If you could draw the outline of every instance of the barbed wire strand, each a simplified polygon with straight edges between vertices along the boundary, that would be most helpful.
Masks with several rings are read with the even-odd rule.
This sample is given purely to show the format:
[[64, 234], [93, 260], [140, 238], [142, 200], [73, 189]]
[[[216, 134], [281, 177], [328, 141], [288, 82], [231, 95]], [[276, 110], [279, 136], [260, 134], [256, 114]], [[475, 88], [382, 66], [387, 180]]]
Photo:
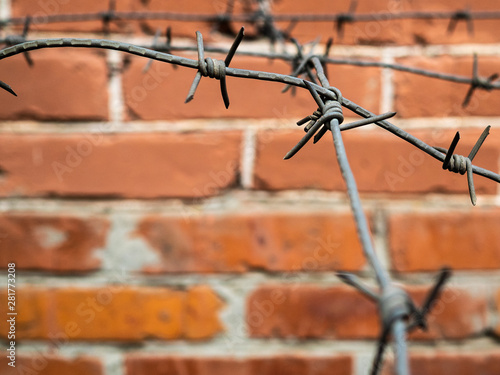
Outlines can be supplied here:
[[[341, 65], [364, 67], [374, 67], [404, 72], [450, 82], [469, 85], [470, 87], [465, 96], [463, 107], [468, 105], [473, 94], [476, 89], [480, 89], [488, 91], [500, 89], [500, 81], [495, 81], [498, 77], [497, 73], [492, 74], [488, 77], [482, 77], [478, 75], [477, 60], [477, 55], [473, 54], [473, 76], [469, 77], [440, 72], [394, 63], [390, 63], [368, 60], [358, 60], [342, 58], [336, 58], [321, 56], [321, 60], [323, 64]], [[295, 55], [284, 53], [261, 52], [239, 50], [237, 55], [242, 56], [267, 58], [271, 60], [279, 60], [292, 62], [298, 58], [302, 58], [303, 51]], [[171, 44], [171, 36], [167, 43], [161, 44], [157, 43], [158, 35], [158, 31], [155, 35], [152, 45], [141, 47], [161, 52], [169, 53], [174, 51], [189, 52], [193, 52], [197, 51], [197, 46], [175, 46]], [[0, 39], [0, 45], [12, 46], [26, 41], [25, 36], [15, 35], [10, 35]], [[230, 49], [219, 47], [204, 46], [204, 50], [208, 52], [227, 55]], [[34, 65], [33, 59], [27, 54], [27, 50], [24, 54], [29, 65]], [[307, 57], [320, 56], [311, 52]], [[143, 70], [148, 71], [151, 62], [148, 62], [147, 68]]]

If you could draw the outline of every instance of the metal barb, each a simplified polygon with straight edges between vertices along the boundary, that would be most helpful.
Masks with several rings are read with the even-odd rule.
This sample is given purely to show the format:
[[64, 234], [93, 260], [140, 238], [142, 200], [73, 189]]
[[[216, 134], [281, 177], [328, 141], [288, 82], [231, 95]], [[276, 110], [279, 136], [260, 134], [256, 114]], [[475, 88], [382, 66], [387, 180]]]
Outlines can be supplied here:
[[13, 90], [10, 85], [9, 85], [2, 81], [0, 81], [0, 88], [1, 88], [5, 90], [15, 96], [17, 96], [17, 95]]
[[473, 36], [474, 32], [473, 19], [471, 12], [467, 9], [462, 9], [464, 10], [459, 10], [454, 13], [451, 17], [448, 26], [447, 30], [450, 34], [454, 32], [455, 29], [458, 22], [458, 21], [462, 20], [466, 21], [467, 29], [469, 36]]
[[449, 166], [451, 158], [453, 154], [457, 144], [460, 139], [460, 133], [457, 131], [447, 152], [445, 158], [443, 162], [442, 168], [446, 170]]
[[489, 134], [489, 131], [491, 127], [489, 124], [483, 131], [481, 135], [474, 146], [469, 155], [468, 158], [472, 161], [476, 155], [480, 148], [484, 142], [486, 138]]
[[500, 76], [496, 73], [495, 73], [486, 78], [480, 77], [478, 73], [478, 59], [477, 54], [473, 54], [473, 72], [471, 81], [470, 86], [467, 92], [461, 107], [467, 107], [473, 94], [476, 89], [483, 89], [489, 91], [493, 89], [493, 82]]
[[352, 274], [344, 272], [337, 273], [337, 277], [342, 281], [348, 285], [352, 286], [369, 298], [377, 303], [379, 300], [379, 296], [372, 290], [362, 283], [360, 279], [356, 276]]
[[345, 13], [339, 13], [337, 16], [336, 23], [336, 27], [337, 35], [338, 35], [340, 39], [342, 39], [344, 35], [344, 27], [346, 23], [351, 23], [355, 21], [354, 14], [356, 10], [358, 4], [358, 0], [351, 0], [351, 2], [348, 11]]
[[435, 284], [429, 291], [420, 309], [415, 308], [414, 312], [411, 317], [413, 317], [413, 321], [409, 324], [407, 328], [408, 332], [412, 332], [417, 327], [425, 331], [427, 330], [427, 324], [426, 317], [430, 312], [435, 302], [439, 297], [446, 282], [451, 276], [452, 272], [450, 268], [444, 266], [440, 272], [437, 280]]
[[[24, 24], [22, 33], [19, 35], [11, 36], [7, 36], [4, 40], [5, 44], [8, 46], [12, 46], [17, 44], [22, 43], [27, 41], [27, 37], [32, 20], [32, 16], [26, 16]], [[28, 65], [31, 67], [34, 65], [34, 62], [29, 53], [30, 52], [24, 51], [23, 56]]]
[[104, 35], [109, 35], [110, 31], [110, 22], [116, 18], [115, 12], [116, 8], [116, 0], [109, 0], [108, 10], [106, 12], [102, 12], [101, 14], [102, 18], [103, 32]]
[[469, 193], [471, 202], [475, 207], [477, 199], [473, 179], [473, 168], [472, 161], [476, 155], [489, 133], [491, 126], [487, 126], [483, 131], [470, 153], [468, 157], [454, 154], [454, 151], [460, 138], [459, 132], [457, 132], [448, 150], [437, 147], [435, 149], [446, 154], [443, 163], [442, 168], [451, 172], [463, 174], [467, 173], [467, 178]]
[[[290, 40], [295, 46], [297, 50], [297, 54], [292, 62], [294, 64], [293, 71], [290, 76], [297, 77], [301, 75], [301, 74], [306, 73], [309, 78], [313, 83], [317, 84], [316, 79], [310, 67], [310, 59], [314, 56], [313, 52], [317, 42], [314, 42], [311, 47], [311, 51], [308, 55], [304, 56], [303, 50], [303, 46], [294, 38], [290, 38]], [[287, 85], [282, 89], [282, 93], [286, 93], [292, 86], [291, 85]]]

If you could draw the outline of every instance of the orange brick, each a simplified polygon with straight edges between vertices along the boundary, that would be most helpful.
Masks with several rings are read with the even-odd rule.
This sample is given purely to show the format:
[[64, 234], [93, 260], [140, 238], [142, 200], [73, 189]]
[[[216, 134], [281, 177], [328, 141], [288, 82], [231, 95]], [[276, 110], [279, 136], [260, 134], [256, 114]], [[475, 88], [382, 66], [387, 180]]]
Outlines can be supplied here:
[[[250, 337], [269, 338], [291, 338], [358, 339], [377, 338], [380, 331], [376, 305], [354, 289], [342, 286], [338, 287], [322, 288], [311, 285], [267, 285], [259, 287], [248, 299], [246, 321]], [[415, 333], [414, 338], [421, 339], [465, 338], [476, 335], [483, 331], [486, 327], [487, 302], [483, 296], [469, 295], [466, 291], [458, 289], [450, 289], [443, 294], [434, 307], [428, 319], [429, 323], [429, 333]], [[421, 286], [408, 288], [410, 294], [418, 304], [430, 288]]]
[[[31, 16], [32, 20], [30, 30], [37, 31], [67, 31], [90, 32], [100, 32], [104, 29], [101, 21], [89, 21], [48, 23], [48, 16], [62, 14], [94, 14], [108, 11], [109, 1], [89, 0], [82, 2], [76, 2], [64, 0], [12, 0], [12, 13], [13, 17], [20, 17]], [[137, 22], [123, 21], [114, 21], [110, 23], [110, 31], [115, 32], [129, 32], [137, 29]], [[131, 11], [137, 9], [132, 7], [134, 1], [131, 0], [121, 1], [116, 2], [116, 11]]]
[[236, 374], [245, 375], [259, 374], [264, 375], [286, 374], [291, 375], [351, 375], [353, 370], [353, 359], [347, 355], [339, 355], [324, 357], [308, 357], [301, 355], [286, 356], [286, 355], [263, 357], [253, 357], [241, 359], [229, 357], [214, 357], [204, 358], [188, 357], [158, 356], [131, 355], [126, 358], [126, 375], [156, 375], [181, 372], [192, 373], [194, 368], [198, 374], [211, 374], [216, 373], [222, 375]]
[[[142, 71], [147, 60], [133, 57], [130, 65], [124, 74], [124, 93], [128, 114], [131, 119], [150, 120], [197, 118], [266, 118], [283, 119], [296, 118], [295, 121], [312, 113], [318, 107], [306, 89], [297, 89], [297, 94], [294, 98], [290, 93], [282, 94], [283, 84], [241, 78], [227, 77], [228, 91], [231, 103], [229, 109], [225, 109], [220, 93], [219, 82], [213, 79], [203, 77], [194, 98], [190, 103], [184, 103], [196, 70], [181, 67], [176, 70], [171, 66], [156, 61], [146, 75]], [[328, 67], [331, 74], [335, 79], [332, 83], [341, 90], [344, 96], [373, 111], [379, 111], [380, 70], [376, 68], [362, 68], [336, 65]], [[287, 74], [291, 74], [291, 67], [283, 61], [269, 61], [260, 58], [240, 57], [236, 56], [230, 67]], [[294, 123], [277, 120], [277, 126], [294, 128]], [[182, 54], [188, 57], [196, 59], [194, 54]]]
[[[379, 22], [363, 22], [352, 24], [346, 24], [344, 27], [344, 34], [342, 38], [336, 33], [336, 22], [300, 22], [293, 28], [292, 35], [302, 41], [307, 41], [308, 39], [321, 37], [324, 42], [329, 37], [334, 37], [337, 43], [346, 44], [392, 44], [402, 38], [401, 29], [403, 26], [401, 21]], [[322, 0], [311, 2], [292, 0], [273, 1], [272, 13], [277, 15], [284, 14], [295, 14], [299, 15], [306, 14], [335, 14], [349, 11], [349, 2], [333, 2], [326, 0]], [[375, 13], [386, 12], [394, 8], [398, 8], [393, 5], [389, 7], [387, 0], [376, 0], [378, 1], [360, 2], [357, 8], [357, 13]], [[281, 29], [286, 29], [290, 22], [277, 22], [277, 26]]]
[[[412, 374], [417, 374], [437, 375], [447, 373], [459, 375], [479, 374], [486, 375], [492, 375], [497, 374], [500, 367], [500, 351], [496, 350], [482, 350], [479, 352], [473, 352], [457, 351], [449, 352], [439, 351], [432, 353], [420, 353], [416, 352], [411, 354], [410, 359], [410, 369]], [[386, 366], [382, 374], [386, 375], [393, 374], [392, 366]]]
[[[192, 15], [197, 14], [211, 16], [221, 15], [227, 11], [227, 0], [218, 0], [203, 2], [192, 0], [177, 1], [171, 0], [150, 0], [146, 1], [138, 0], [133, 0], [132, 8], [138, 11], [155, 12], [166, 12]], [[208, 41], [221, 37], [214, 32], [216, 28], [214, 22], [180, 20], [171, 19], [169, 20], [145, 20], [139, 22], [140, 29], [153, 35], [157, 29], [164, 31], [166, 24], [171, 28], [173, 36], [187, 37], [194, 38], [195, 31], [202, 32], [204, 39]], [[245, 1], [238, 1], [234, 2], [233, 9], [233, 14], [242, 14], [247, 12], [247, 8], [251, 9], [256, 8]], [[241, 26], [245, 26], [249, 32], [253, 29], [252, 24], [247, 22], [233, 22], [231, 25], [232, 32], [238, 31]]]
[[[217, 315], [223, 304], [210, 288], [202, 286], [193, 287], [185, 291], [178, 291], [166, 288], [133, 287], [120, 285], [109, 285], [101, 288], [85, 289], [68, 288], [48, 289], [25, 287], [17, 290], [17, 309], [23, 313], [18, 315], [16, 335], [16, 339], [46, 339], [58, 346], [70, 341], [79, 340], [104, 340], [139, 341], [148, 338], [155, 338], [164, 340], [179, 339], [207, 339], [218, 333], [222, 328]], [[6, 332], [6, 321], [0, 324], [2, 332]], [[8, 299], [4, 291], [2, 295], [3, 300]]]
[[266, 214], [213, 216], [169, 217], [153, 216], [145, 217], [138, 226], [137, 234], [144, 238], [161, 256], [162, 262], [146, 268], [146, 272], [244, 272], [254, 270], [277, 271], [298, 271], [361, 270], [365, 262], [357, 237], [353, 220], [351, 214], [295, 213]]
[[[383, 19], [379, 21], [345, 23], [343, 36], [338, 34], [336, 30], [336, 22], [299, 22], [292, 31], [292, 36], [304, 41], [321, 36], [324, 40], [332, 35], [339, 44], [367, 44], [371, 45], [390, 44], [406, 45], [411, 44], [439, 44], [462, 43], [497, 43], [500, 39], [495, 30], [497, 20], [483, 20], [474, 22], [474, 35], [468, 34], [466, 25], [463, 21], [459, 22], [452, 34], [447, 32], [449, 20], [430, 19], [420, 20], [416, 19], [394, 20]], [[359, 2], [356, 13], [363, 14], [387, 14], [416, 11], [446, 11], [453, 12], [469, 8], [472, 11], [498, 10], [498, 3], [494, 0], [490, 0], [472, 3], [465, 0], [452, 1], [448, 0], [434, 1], [430, 0], [414, 1], [401, 1], [376, 0], [368, 2]], [[348, 11], [350, 2], [346, 1], [333, 3], [327, 0], [308, 2], [297, 0], [274, 1], [272, 11], [274, 15], [285, 14], [331, 14], [344, 13]], [[285, 22], [277, 22], [278, 27], [285, 30], [289, 23]]]
[[[464, 194], [468, 192], [466, 177], [443, 170], [441, 163], [391, 133], [378, 129], [372, 131], [362, 131], [353, 130], [342, 133], [350, 163], [360, 191], [370, 193], [459, 193]], [[304, 136], [304, 131], [286, 132], [277, 130], [261, 131], [258, 135], [257, 156], [255, 166], [254, 189], [272, 190], [303, 189], [346, 190], [338, 167], [332, 140], [329, 133], [317, 144], [309, 143], [291, 159], [283, 160], [284, 155]], [[498, 159], [499, 155], [498, 146], [500, 133], [494, 128], [474, 160], [474, 164], [493, 171], [499, 171]], [[411, 131], [410, 133], [433, 146], [448, 147], [454, 135], [453, 131], [445, 130], [432, 131]], [[473, 129], [461, 131], [462, 138], [455, 152], [467, 156], [482, 131]], [[479, 176], [474, 176], [475, 190], [481, 194], [496, 194], [498, 184]]]
[[54, 135], [0, 135], [0, 163], [4, 178], [0, 184], [0, 196], [70, 196], [140, 198], [177, 197], [202, 197], [214, 195], [236, 183], [240, 154], [240, 132], [208, 132], [204, 133], [179, 134], [165, 133], [105, 135], [101, 133], [89, 134]]
[[[415, 340], [448, 339], [451, 340], [458, 340], [480, 334], [488, 328], [488, 303], [487, 299], [483, 294], [476, 292], [472, 294], [465, 290], [451, 286], [445, 286], [445, 288], [441, 293], [439, 298], [432, 307], [430, 314], [427, 316], [428, 332], [417, 329], [410, 335], [410, 339]], [[417, 307], [423, 306], [424, 301], [433, 285], [426, 287], [405, 287], [409, 292]]]
[[394, 269], [400, 272], [407, 272], [436, 270], [446, 265], [454, 269], [472, 270], [477, 269], [498, 269], [500, 265], [500, 235], [498, 231], [498, 223], [500, 219], [500, 210], [473, 210], [462, 212], [419, 213], [403, 213], [391, 215], [389, 219], [390, 251]]
[[30, 354], [26, 352], [22, 355], [16, 355], [15, 367], [8, 367], [9, 359], [4, 356], [0, 357], [0, 364], [3, 375], [31, 374], [44, 375], [61, 375], [65, 374], [84, 375], [92, 374], [95, 375], [100, 375], [104, 374], [103, 364], [98, 359], [85, 356], [69, 359], [59, 357], [49, 354], [38, 352]]
[[30, 52], [35, 65], [30, 68], [21, 55], [17, 55], [0, 61], [3, 80], [11, 86], [18, 96], [16, 97], [2, 90], [1, 94], [0, 120], [17, 120], [22, 119], [67, 121], [72, 120], [106, 120], [108, 116], [108, 102], [107, 69], [105, 58], [102, 52], [65, 49], [47, 49], [39, 51]]
[[15, 261], [17, 269], [24, 269], [63, 272], [86, 272], [98, 269], [101, 261], [95, 256], [96, 251], [103, 248], [106, 242], [106, 238], [109, 228], [109, 222], [101, 218], [94, 217], [86, 219], [82, 218], [62, 216], [46, 216], [27, 214], [5, 214], [0, 217], [0, 236], [1, 240], [0, 263], [5, 264]]
[[[394, 72], [395, 96], [395, 108], [400, 117], [465, 116], [498, 116], [500, 112], [496, 104], [500, 96], [498, 91], [492, 91], [476, 90], [471, 98], [469, 105], [463, 109], [462, 104], [468, 90], [469, 86], [465, 84], [455, 83], [403, 72]], [[472, 77], [472, 56], [458, 57], [440, 56], [438, 57], [411, 57], [399, 59], [397, 63], [429, 70], [468, 77]], [[483, 56], [478, 56], [479, 76], [487, 77], [497, 72], [497, 68], [500, 61], [499, 57]]]
[[355, 339], [373, 338], [378, 335], [378, 319], [375, 305], [356, 291], [346, 287], [319, 288], [315, 286], [299, 285], [266, 285], [258, 288], [249, 298], [247, 304], [246, 319], [248, 332], [251, 337], [268, 338], [272, 337], [287, 338], [293, 337], [302, 339], [313, 338], [346, 339]]

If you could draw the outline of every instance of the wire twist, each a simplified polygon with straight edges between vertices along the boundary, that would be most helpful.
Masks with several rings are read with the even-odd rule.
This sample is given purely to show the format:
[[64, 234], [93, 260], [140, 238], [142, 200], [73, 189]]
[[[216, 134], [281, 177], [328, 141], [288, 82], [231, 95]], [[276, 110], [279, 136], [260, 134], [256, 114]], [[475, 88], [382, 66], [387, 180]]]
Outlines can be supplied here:
[[202, 76], [212, 78], [219, 80], [224, 79], [226, 75], [225, 70], [226, 66], [223, 60], [214, 59], [206, 57], [200, 65], [200, 69]]
[[228, 67], [236, 51], [244, 36], [244, 28], [242, 27], [234, 41], [224, 61], [204, 57], [204, 47], [202, 34], [198, 31], [196, 31], [198, 59], [198, 71], [194, 79], [185, 102], [187, 103], [193, 99], [196, 90], [202, 77], [214, 78], [220, 81], [221, 93], [226, 109], [229, 107], [229, 97], [227, 92], [226, 77], [226, 67]]
[[454, 154], [451, 158], [448, 164], [446, 169], [449, 171], [463, 175], [467, 172], [467, 164], [471, 162], [469, 158], [462, 155]]
[[488, 125], [484, 130], [471, 151], [468, 157], [460, 155], [454, 154], [454, 151], [460, 139], [460, 133], [457, 131], [454, 138], [451, 143], [449, 149], [444, 149], [436, 146], [435, 149], [445, 154], [445, 157], [443, 163], [442, 168], [451, 172], [463, 174], [467, 173], [467, 178], [470, 198], [473, 205], [476, 205], [476, 197], [473, 179], [473, 170], [472, 161], [476, 155], [489, 133], [491, 126]]
[[[314, 135], [313, 143], [317, 143], [330, 128], [330, 120], [337, 119], [340, 125], [344, 120], [342, 106], [344, 99], [340, 90], [333, 86], [327, 87], [328, 91], [333, 92], [335, 95], [324, 101], [310, 82], [303, 80], [304, 84], [309, 90], [314, 99], [318, 105], [318, 109], [311, 115], [305, 117], [297, 122], [299, 126], [309, 122], [304, 128], [306, 135], [285, 155], [284, 160], [289, 159], [295, 155]], [[340, 126], [340, 130], [346, 130], [351, 129], [380, 121], [394, 116], [397, 112], [389, 112], [377, 116], [373, 116]]]

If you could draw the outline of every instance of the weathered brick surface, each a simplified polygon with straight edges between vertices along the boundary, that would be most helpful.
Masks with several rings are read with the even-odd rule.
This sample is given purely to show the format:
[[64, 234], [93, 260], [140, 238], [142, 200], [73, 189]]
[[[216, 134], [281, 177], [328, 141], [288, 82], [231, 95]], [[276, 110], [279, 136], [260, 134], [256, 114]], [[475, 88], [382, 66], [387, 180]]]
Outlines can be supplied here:
[[475, 270], [500, 268], [500, 236], [497, 225], [500, 221], [500, 210], [474, 210], [462, 212], [416, 213], [402, 213], [392, 214], [389, 219], [390, 250], [393, 268], [400, 272], [406, 272], [436, 270], [446, 265], [454, 269]]
[[107, 68], [104, 54], [101, 52], [67, 48], [65, 49], [49, 49], [30, 52], [35, 65], [31, 68], [20, 54], [1, 61], [0, 66], [4, 81], [10, 85], [18, 96], [16, 97], [2, 90], [0, 94], [2, 105], [0, 109], [0, 120], [17, 120], [22, 119], [67, 121], [72, 120], [106, 120], [108, 116], [108, 103]]
[[[359, 22], [353, 24], [345, 23], [343, 35], [338, 35], [334, 22], [299, 22], [293, 30], [293, 36], [303, 41], [320, 36], [325, 40], [327, 36], [333, 36], [340, 44], [367, 44], [371, 45], [390, 44], [408, 45], [415, 44], [483, 43], [495, 43], [499, 41], [499, 37], [495, 30], [496, 20], [484, 20], [474, 22], [474, 33], [470, 36], [464, 21], [459, 22], [454, 32], [450, 34], [447, 30], [450, 19], [420, 20], [393, 20], [389, 21], [383, 19], [379, 21]], [[448, 0], [432, 1], [433, 0], [411, 1], [376, 0], [367, 2], [359, 2], [356, 13], [365, 14], [396, 13], [410, 11], [456, 11], [466, 9], [473, 11], [498, 10], [498, 3], [494, 0], [490, 0], [472, 3], [465, 0], [452, 1]], [[281, 1], [274, 1], [272, 10], [274, 14], [322, 14], [347, 12], [349, 8], [349, 2], [337, 2], [333, 3], [327, 0], [308, 2], [297, 0], [283, 0]], [[286, 29], [288, 22], [277, 23], [282, 29]]]
[[[364, 339], [377, 337], [380, 331], [376, 305], [354, 289], [345, 287], [322, 288], [311, 285], [266, 285], [257, 289], [248, 299], [246, 320], [249, 333], [252, 337], [269, 338], [273, 337], [284, 338], [293, 338]], [[461, 289], [450, 289], [444, 293], [429, 316], [429, 333], [415, 333], [413, 337], [421, 339], [464, 338], [480, 333], [486, 326], [487, 303], [484, 296], [472, 295]], [[407, 289], [418, 303], [422, 300], [429, 287], [412, 287]]]
[[90, 357], [79, 357], [72, 359], [68, 359], [39, 352], [31, 354], [27, 353], [16, 356], [15, 367], [8, 367], [9, 359], [4, 356], [0, 357], [0, 365], [2, 369], [2, 374], [7, 375], [27, 374], [50, 375], [63, 375], [67, 374], [84, 375], [92, 374], [93, 375], [99, 375], [104, 374], [103, 365], [98, 359]]
[[[410, 369], [412, 374], [417, 375], [438, 375], [447, 373], [459, 375], [468, 375], [472, 374], [491, 375], [497, 374], [500, 367], [500, 351], [496, 350], [487, 350], [479, 352], [477, 351], [472, 352], [456, 351], [450, 352], [438, 351], [435, 353], [420, 353], [416, 352], [410, 355]], [[383, 374], [388, 375], [392, 374], [392, 366], [385, 366]]]
[[[430, 117], [453, 116], [498, 116], [500, 111], [497, 105], [500, 95], [498, 91], [492, 91], [476, 90], [466, 108], [462, 107], [462, 103], [469, 88], [466, 84], [455, 83], [403, 72], [394, 72], [395, 96], [395, 109], [400, 117]], [[411, 57], [399, 59], [397, 63], [448, 74], [472, 77], [472, 56], [454, 57], [445, 55], [434, 57]], [[497, 67], [500, 62], [500, 58], [489, 56], [478, 56], [479, 76], [488, 77], [497, 72]]]
[[[342, 133], [350, 164], [356, 179], [357, 185], [361, 192], [379, 193], [467, 193], [466, 177], [442, 170], [441, 163], [392, 134], [377, 129], [373, 131], [359, 131], [353, 130]], [[331, 190], [346, 190], [341, 176], [330, 136], [326, 134], [320, 142], [314, 145], [310, 142], [297, 154], [291, 159], [283, 161], [283, 156], [304, 136], [302, 131], [289, 132], [268, 130], [259, 132], [258, 136], [257, 153], [254, 176], [254, 188], [273, 191], [278, 190], [309, 188]], [[492, 135], [486, 141], [474, 160], [474, 164], [494, 171], [499, 171], [498, 159], [499, 155], [498, 147], [499, 141], [498, 135]], [[434, 131], [412, 131], [411, 133], [433, 146], [448, 147], [455, 133], [446, 129]], [[467, 156], [482, 131], [473, 129], [461, 131], [462, 139], [455, 152]], [[475, 176], [475, 190], [481, 194], [495, 194], [497, 187], [495, 182]]]
[[68, 359], [40, 352], [36, 352], [31, 355], [26, 352], [21, 355], [16, 355], [15, 367], [9, 367], [8, 363], [9, 359], [4, 355], [0, 358], [0, 365], [2, 369], [2, 374], [7, 375], [29, 374], [46, 375], [63, 375], [67, 374], [84, 375], [100, 375], [104, 374], [103, 365], [98, 359], [84, 356], [72, 359]]
[[276, 271], [299, 271], [360, 270], [365, 263], [356, 233], [354, 222], [350, 214], [305, 213], [276, 213], [272, 214], [170, 217], [153, 216], [145, 217], [139, 224], [137, 234], [144, 238], [161, 256], [161, 263], [147, 268], [147, 272], [242, 272], [255, 270]]
[[[246, 22], [232, 22], [228, 31], [224, 27], [218, 28], [213, 22], [191, 21], [180, 21], [172, 19], [167, 21], [163, 20], [146, 20], [139, 22], [140, 29], [144, 32], [154, 33], [157, 29], [164, 30], [166, 24], [171, 27], [172, 35], [193, 38], [195, 37], [195, 31], [201, 31], [205, 40], [210, 41], [214, 39], [220, 39], [220, 35], [215, 31], [223, 32], [229, 36], [237, 31], [242, 26], [246, 27], [247, 34], [254, 35], [255, 33], [251, 24]], [[181, 2], [172, 0], [151, 0], [147, 1], [137, 0], [132, 0], [132, 8], [138, 11], [159, 12], [167, 12], [185, 14], [199, 14], [211, 16], [216, 16], [225, 13], [227, 8], [227, 1], [223, 0], [218, 0], [202, 2], [194, 0], [186, 0]], [[238, 0], [234, 2], [233, 7], [234, 14], [241, 14], [251, 12], [256, 9], [256, 6], [250, 2]]]
[[268, 375], [327, 375], [351, 375], [353, 370], [353, 362], [351, 357], [347, 355], [339, 355], [324, 357], [307, 357], [302, 355], [286, 356], [255, 357], [240, 359], [228, 357], [217, 358], [213, 357], [206, 358], [167, 356], [150, 356], [130, 355], [126, 361], [126, 375], [155, 375], [181, 373], [188, 372], [193, 375], [207, 375], [216, 373], [222, 375], [236, 374], [241, 375], [251, 375], [255, 374]]
[[15, 262], [17, 269], [23, 269], [62, 272], [86, 272], [98, 269], [101, 264], [96, 252], [106, 246], [106, 238], [109, 228], [108, 221], [100, 217], [83, 218], [63, 216], [47, 216], [28, 214], [2, 214], [0, 218], [0, 264]]
[[[138, 341], [150, 338], [166, 340], [175, 339], [207, 339], [218, 333], [222, 328], [217, 314], [223, 303], [209, 287], [198, 286], [182, 291], [165, 288], [135, 287], [116, 285], [111, 285], [98, 288], [61, 288], [55, 289], [24, 287], [17, 290], [17, 310], [23, 312], [17, 316], [16, 339], [44, 339], [60, 346], [69, 341], [84, 340]], [[6, 337], [6, 321], [0, 324], [2, 335]], [[3, 300], [7, 299], [6, 293], [2, 292], [1, 296]], [[2, 305], [2, 314], [6, 314], [6, 306]]]
[[[108, 10], [109, 2], [97, 0], [78, 1], [60, 0], [12, 0], [12, 16], [19, 17], [30, 15], [32, 19], [30, 30], [35, 31], [56, 31], [61, 32], [68, 31], [91, 32], [100, 32], [104, 29], [101, 21], [60, 22], [54, 23], [48, 23], [48, 16], [60, 14], [77, 14], [106, 12]], [[137, 30], [138, 25], [134, 22], [114, 21], [110, 23], [110, 31], [117, 32], [128, 32]], [[116, 2], [116, 11], [132, 11], [137, 9], [132, 0], [122, 0]]]
[[214, 195], [236, 183], [240, 154], [240, 134], [236, 132], [208, 132], [192, 134], [109, 134], [102, 133], [61, 135], [50, 134], [40, 135], [0, 135], [0, 164], [4, 177], [0, 183], [0, 196], [72, 196], [138, 198], [177, 197], [204, 197]]
[[[152, 120], [196, 118], [277, 118], [277, 128], [293, 127], [295, 121], [310, 114], [317, 107], [307, 90], [298, 89], [296, 97], [292, 97], [290, 93], [281, 94], [284, 84], [240, 78], [226, 77], [230, 101], [230, 109], [225, 109], [220, 93], [220, 83], [214, 79], [202, 78], [193, 100], [186, 104], [184, 102], [195, 74], [196, 70], [180, 67], [176, 70], [170, 65], [155, 61], [147, 74], [142, 73], [145, 63], [144, 59], [132, 58], [130, 65], [126, 70], [123, 77], [126, 106], [130, 119]], [[335, 85], [342, 90], [343, 95], [373, 111], [379, 111], [380, 78], [380, 70], [376, 68], [359, 68], [347, 66], [330, 66], [329, 71], [335, 77]], [[230, 67], [287, 74], [291, 73], [291, 67], [283, 61], [269, 61], [257, 58], [243, 57], [236, 56]], [[183, 55], [196, 60], [196, 55], [187, 53]], [[290, 118], [296, 119], [290, 122]]]

